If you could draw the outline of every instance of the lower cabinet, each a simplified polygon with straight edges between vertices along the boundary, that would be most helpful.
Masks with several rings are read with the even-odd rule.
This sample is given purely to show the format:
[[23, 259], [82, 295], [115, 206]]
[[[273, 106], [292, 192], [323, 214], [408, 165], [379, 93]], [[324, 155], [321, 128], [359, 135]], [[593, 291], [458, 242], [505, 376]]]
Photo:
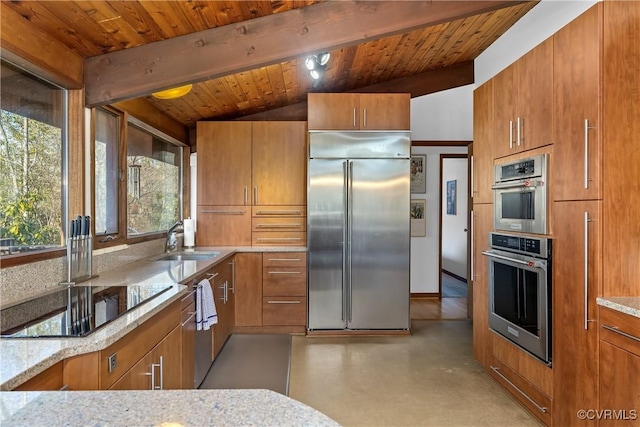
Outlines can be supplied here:
[[147, 389], [154, 390], [179, 389], [182, 388], [182, 348], [181, 350], [182, 331], [181, 327], [177, 327], [159, 343], [137, 363], [109, 388], [112, 390], [143, 390]]
[[235, 280], [235, 323], [237, 327], [262, 327], [262, 253], [258, 252], [252, 252], [250, 253], [237, 253], [235, 256], [235, 265], [236, 269]]
[[182, 389], [193, 389], [195, 385], [194, 383], [195, 373], [194, 367], [195, 353], [196, 321], [195, 299], [194, 297], [195, 289], [182, 299], [181, 321], [182, 347]]
[[235, 284], [234, 286], [235, 267], [233, 259], [228, 259], [219, 264], [214, 267], [214, 279], [212, 285], [213, 293], [218, 319], [218, 323], [213, 326], [213, 340], [212, 357], [216, 357], [232, 332], [234, 327], [235, 312]]
[[44, 371], [14, 389], [16, 391], [52, 391], [64, 389], [66, 387], [63, 383], [63, 362], [58, 362], [58, 363], [48, 368]]

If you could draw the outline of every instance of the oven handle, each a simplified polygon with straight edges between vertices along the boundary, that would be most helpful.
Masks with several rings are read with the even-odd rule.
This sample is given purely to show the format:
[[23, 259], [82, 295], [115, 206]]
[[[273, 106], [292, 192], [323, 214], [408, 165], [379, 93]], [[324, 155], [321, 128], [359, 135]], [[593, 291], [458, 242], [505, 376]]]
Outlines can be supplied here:
[[545, 266], [539, 261], [524, 261], [501, 255], [495, 253], [490, 251], [483, 251], [482, 254], [486, 256], [515, 263], [523, 265], [530, 267], [537, 267], [542, 268]]
[[510, 182], [495, 183], [491, 188], [494, 190], [514, 188], [532, 188], [544, 186], [544, 181], [540, 180], [520, 180], [516, 181]]

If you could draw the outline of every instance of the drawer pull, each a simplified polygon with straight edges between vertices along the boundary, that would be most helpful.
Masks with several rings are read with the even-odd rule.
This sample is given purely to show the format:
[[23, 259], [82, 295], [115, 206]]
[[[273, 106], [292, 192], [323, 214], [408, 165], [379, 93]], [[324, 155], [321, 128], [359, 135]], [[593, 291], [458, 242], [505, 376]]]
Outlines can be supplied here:
[[181, 323], [182, 328], [183, 327], [195, 316], [196, 312], [189, 312], [190, 316], [185, 321]]
[[188, 295], [181, 299], [181, 302], [183, 302], [188, 299], [194, 295], [196, 291], [194, 289], [193, 291], [188, 294]]
[[302, 211], [300, 210], [260, 210], [255, 213], [258, 215], [301, 215]]
[[617, 327], [604, 324], [600, 325], [605, 329], [618, 334], [635, 341], [640, 342], [640, 338], [622, 331], [617, 328]]
[[268, 304], [299, 304], [302, 302], [300, 301], [290, 301], [274, 300], [270, 300], [269, 299]]
[[303, 239], [301, 238], [258, 238], [257, 241], [260, 242], [279, 241], [300, 241]]
[[285, 262], [290, 261], [295, 262], [293, 261], [298, 262], [302, 260], [299, 258], [293, 259], [292, 257], [291, 259], [287, 258], [279, 258], [275, 259], [273, 258], [269, 258], [268, 261], [272, 261]]
[[219, 272], [214, 272], [216, 273], [206, 273], [208, 277], [214, 278], [218, 276], [219, 274]]
[[247, 212], [243, 210], [202, 210], [201, 213], [208, 213], [226, 215], [243, 215]]
[[268, 274], [301, 274], [301, 272], [299, 271], [269, 271]]
[[490, 365], [491, 369], [509, 384], [516, 390], [531, 403], [536, 406], [537, 409], [544, 413], [547, 413], [548, 409], [547, 407], [543, 407], [539, 405], [523, 391], [518, 387], [514, 384], [501, 373], [498, 368]]
[[300, 224], [292, 223], [288, 224], [257, 224], [256, 227], [259, 228], [300, 228], [301, 226]]

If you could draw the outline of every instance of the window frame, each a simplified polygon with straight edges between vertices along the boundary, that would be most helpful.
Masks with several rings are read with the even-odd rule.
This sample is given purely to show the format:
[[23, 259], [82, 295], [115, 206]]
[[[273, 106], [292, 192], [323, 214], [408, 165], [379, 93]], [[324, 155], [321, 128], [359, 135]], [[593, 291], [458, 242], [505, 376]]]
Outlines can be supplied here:
[[[3, 56], [0, 59], [13, 67], [20, 69], [34, 79], [43, 81], [59, 89], [61, 94], [61, 112], [63, 116], [61, 131], [61, 208], [61, 226], [63, 238], [65, 242], [69, 233], [69, 214], [72, 204], [71, 199], [76, 197], [76, 191], [72, 191], [70, 181], [73, 175], [70, 171], [77, 172], [70, 155], [72, 148], [82, 145], [82, 141], [76, 141], [72, 138], [70, 121], [83, 107], [83, 97], [76, 96], [80, 91], [71, 89], [44, 76], [32, 69], [31, 64], [17, 63]], [[35, 251], [4, 255], [0, 255], [0, 261], [2, 268], [6, 268], [29, 263], [66, 256], [66, 245], [63, 246]]]

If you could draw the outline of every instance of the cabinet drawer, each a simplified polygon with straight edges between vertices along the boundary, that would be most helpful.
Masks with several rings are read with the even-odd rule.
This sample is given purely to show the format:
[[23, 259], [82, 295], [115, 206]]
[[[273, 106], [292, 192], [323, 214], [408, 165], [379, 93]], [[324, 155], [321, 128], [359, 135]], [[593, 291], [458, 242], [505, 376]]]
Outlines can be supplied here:
[[306, 217], [252, 217], [252, 232], [273, 231], [306, 231]]
[[600, 333], [600, 339], [606, 341], [634, 354], [640, 356], [640, 319], [620, 312], [603, 307], [599, 307]]
[[196, 242], [197, 246], [226, 246], [230, 245], [243, 246], [249, 246], [251, 241], [251, 223], [250, 208], [247, 206], [198, 206], [197, 227]]
[[263, 297], [263, 326], [294, 326], [298, 325], [302, 326], [306, 325], [306, 298], [302, 297]]
[[252, 217], [306, 217], [306, 206], [300, 205], [285, 205], [281, 206], [252, 206]]
[[252, 246], [306, 246], [306, 232], [268, 232], [252, 232]]
[[[179, 324], [181, 317], [181, 301], [177, 300], [169, 306], [110, 346], [100, 352], [100, 359], [99, 363], [100, 375], [100, 386], [103, 390], [108, 388], [143, 357]], [[109, 372], [108, 363], [109, 356], [114, 354], [116, 355], [116, 368]]]
[[284, 267], [263, 267], [263, 296], [306, 296], [306, 268]]
[[263, 267], [299, 267], [306, 268], [306, 252], [264, 252], [262, 255], [262, 259]]

